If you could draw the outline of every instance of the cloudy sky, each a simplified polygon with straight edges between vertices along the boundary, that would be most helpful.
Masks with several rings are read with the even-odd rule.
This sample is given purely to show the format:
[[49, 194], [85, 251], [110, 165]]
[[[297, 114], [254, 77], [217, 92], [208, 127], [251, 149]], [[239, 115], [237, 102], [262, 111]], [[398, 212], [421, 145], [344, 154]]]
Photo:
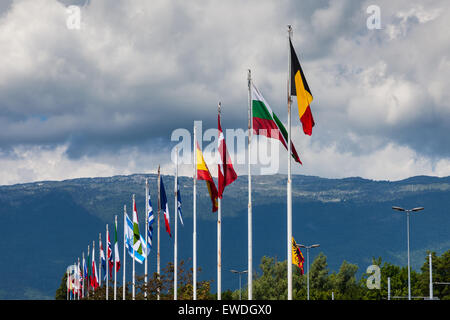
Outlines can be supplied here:
[[[217, 101], [223, 102], [222, 127], [247, 129], [247, 69], [251, 69], [255, 84], [282, 120], [286, 123], [287, 25], [293, 25], [293, 42], [314, 97], [311, 107], [316, 123], [311, 138], [301, 133], [297, 110], [293, 108], [293, 139], [304, 166], [293, 165], [294, 173], [330, 177], [360, 176], [366, 178], [396, 180], [415, 175], [450, 176], [450, 36], [450, 5], [448, 0], [424, 1], [405, 0], [351, 1], [314, 0], [306, 1], [191, 1], [145, 0], [127, 1], [85, 0], [2, 0], [0, 4], [0, 184], [12, 184], [43, 180], [59, 180], [72, 178], [155, 172], [160, 163], [164, 174], [173, 174], [171, 133], [178, 128], [192, 129], [194, 120], [203, 120], [203, 129], [216, 128]], [[381, 29], [369, 30], [367, 7], [374, 4], [380, 7]], [[81, 29], [70, 28], [73, 15], [67, 8], [72, 4], [80, 7]], [[181, 173], [190, 175], [190, 166], [183, 166]], [[280, 152], [280, 162], [286, 163], [286, 152]], [[245, 166], [238, 166], [238, 173], [245, 174]], [[280, 173], [287, 172], [282, 164]]]

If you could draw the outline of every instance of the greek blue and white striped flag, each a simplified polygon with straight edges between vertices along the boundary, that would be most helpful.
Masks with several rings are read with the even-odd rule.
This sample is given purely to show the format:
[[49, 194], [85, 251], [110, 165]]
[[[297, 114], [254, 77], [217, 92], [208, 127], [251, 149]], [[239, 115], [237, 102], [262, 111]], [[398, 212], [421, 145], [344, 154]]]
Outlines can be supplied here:
[[152, 206], [151, 201], [150, 193], [149, 191], [148, 198], [148, 211], [147, 215], [148, 223], [148, 231], [147, 229], [148, 235], [148, 246], [149, 252], [151, 251], [152, 247], [153, 226], [152, 226], [154, 222], [154, 218]]

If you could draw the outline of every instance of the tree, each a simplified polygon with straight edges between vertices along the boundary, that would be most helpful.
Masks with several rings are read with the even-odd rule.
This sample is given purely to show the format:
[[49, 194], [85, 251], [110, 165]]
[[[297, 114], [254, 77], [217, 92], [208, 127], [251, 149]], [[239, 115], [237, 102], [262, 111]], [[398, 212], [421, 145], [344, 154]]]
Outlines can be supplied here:
[[320, 252], [313, 262], [311, 266], [310, 273], [310, 298], [319, 300], [330, 299], [331, 293], [330, 294], [331, 285], [328, 276], [329, 271], [327, 262], [327, 258], [323, 252]]
[[360, 298], [360, 287], [356, 279], [356, 273], [358, 270], [358, 265], [351, 264], [344, 260], [337, 274], [333, 273], [330, 277], [330, 283], [334, 293], [335, 293], [335, 299], [341, 299], [345, 300], [358, 299]]
[[67, 298], [67, 274], [65, 271], [61, 281], [60, 287], [56, 290], [55, 297], [56, 300], [66, 300]]

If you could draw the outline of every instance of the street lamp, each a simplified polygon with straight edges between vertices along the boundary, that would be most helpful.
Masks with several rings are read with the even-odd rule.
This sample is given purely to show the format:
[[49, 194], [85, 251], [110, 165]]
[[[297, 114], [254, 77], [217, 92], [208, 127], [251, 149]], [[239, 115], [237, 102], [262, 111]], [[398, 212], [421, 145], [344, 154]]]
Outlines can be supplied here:
[[300, 248], [306, 248], [307, 250], [307, 300], [310, 300], [309, 287], [309, 249], [318, 247], [321, 245], [319, 244], [315, 244], [307, 246], [308, 245], [297, 244], [297, 247]]
[[241, 300], [241, 275], [247, 273], [248, 271], [249, 270], [240, 271], [234, 270], [230, 270], [230, 272], [237, 274], [239, 274], [239, 300]]
[[407, 216], [407, 249], [408, 269], [408, 300], [411, 300], [411, 294], [410, 273], [410, 234], [409, 236], [410, 230], [409, 221], [411, 212], [415, 212], [420, 211], [424, 209], [424, 207], [418, 207], [411, 209], [406, 209], [396, 206], [392, 206], [392, 209], [397, 211], [406, 212]]

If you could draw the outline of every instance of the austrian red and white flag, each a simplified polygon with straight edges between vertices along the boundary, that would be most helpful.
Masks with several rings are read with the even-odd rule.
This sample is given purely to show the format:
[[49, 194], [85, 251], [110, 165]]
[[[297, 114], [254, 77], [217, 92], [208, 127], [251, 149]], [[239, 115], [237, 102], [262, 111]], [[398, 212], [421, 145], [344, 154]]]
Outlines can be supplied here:
[[227, 150], [225, 141], [223, 133], [221, 126], [220, 117], [220, 113], [218, 116], [218, 145], [219, 149], [218, 170], [218, 197], [222, 200], [223, 192], [226, 186], [230, 184], [237, 179], [237, 175], [234, 169], [229, 155]]

